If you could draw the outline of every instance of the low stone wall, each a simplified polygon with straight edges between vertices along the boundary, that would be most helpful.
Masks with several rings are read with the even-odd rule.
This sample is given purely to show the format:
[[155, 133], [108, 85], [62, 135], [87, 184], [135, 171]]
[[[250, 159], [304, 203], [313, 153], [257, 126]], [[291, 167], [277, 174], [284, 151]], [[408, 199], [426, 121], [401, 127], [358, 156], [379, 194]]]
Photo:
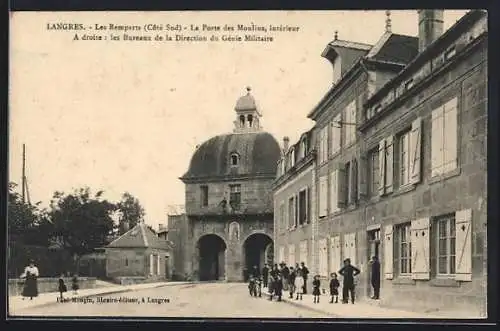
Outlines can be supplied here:
[[[57, 292], [58, 290], [58, 278], [46, 278], [42, 277], [38, 279], [38, 293]], [[14, 296], [21, 295], [23, 288], [25, 280], [23, 279], [9, 279], [8, 290], [9, 296]], [[80, 289], [89, 289], [96, 288], [96, 278], [92, 277], [82, 277], [78, 279], [78, 284]], [[64, 280], [69, 292], [71, 290], [71, 277], [65, 277]]]

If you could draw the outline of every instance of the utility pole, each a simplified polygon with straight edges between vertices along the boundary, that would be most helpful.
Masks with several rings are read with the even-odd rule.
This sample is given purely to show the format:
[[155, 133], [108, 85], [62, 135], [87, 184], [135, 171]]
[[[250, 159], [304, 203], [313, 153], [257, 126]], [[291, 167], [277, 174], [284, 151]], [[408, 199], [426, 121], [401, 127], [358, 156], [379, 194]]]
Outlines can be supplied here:
[[25, 202], [25, 190], [26, 186], [25, 179], [26, 178], [25, 175], [25, 144], [23, 144], [22, 153], [22, 199], [23, 205]]

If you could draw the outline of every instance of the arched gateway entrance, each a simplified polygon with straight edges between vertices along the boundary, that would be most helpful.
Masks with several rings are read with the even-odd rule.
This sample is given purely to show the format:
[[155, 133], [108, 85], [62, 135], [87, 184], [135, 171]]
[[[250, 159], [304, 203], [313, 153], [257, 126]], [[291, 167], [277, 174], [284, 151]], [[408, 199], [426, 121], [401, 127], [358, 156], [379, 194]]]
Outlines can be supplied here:
[[[256, 265], [261, 271], [265, 263], [272, 264], [273, 262], [273, 242], [271, 238], [267, 235], [263, 233], [256, 233], [249, 236], [245, 241], [243, 245], [243, 253], [245, 264], [245, 268], [249, 273]], [[246, 282], [248, 279], [248, 273], [247, 272], [244, 276]]]
[[225, 279], [225, 260], [226, 244], [222, 238], [213, 234], [203, 235], [198, 241], [199, 259], [199, 281], [216, 280], [221, 280]]

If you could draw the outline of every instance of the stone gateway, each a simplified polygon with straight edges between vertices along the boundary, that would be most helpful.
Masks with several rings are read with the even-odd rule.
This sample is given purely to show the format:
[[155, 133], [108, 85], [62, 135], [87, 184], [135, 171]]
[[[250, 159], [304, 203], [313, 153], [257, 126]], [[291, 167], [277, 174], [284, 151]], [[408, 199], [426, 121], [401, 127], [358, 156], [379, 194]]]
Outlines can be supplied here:
[[262, 116], [248, 87], [248, 93], [238, 100], [235, 107], [236, 117], [233, 133], [215, 136], [200, 145], [193, 154], [188, 170], [180, 179], [186, 184], [186, 195], [187, 237], [185, 248], [184, 272], [196, 280], [215, 280], [238, 281], [246, 280], [248, 272], [256, 266], [260, 269], [267, 263], [273, 262], [273, 208], [271, 186], [276, 174], [276, 165], [281, 153], [279, 145], [272, 135], [262, 131], [260, 120]]

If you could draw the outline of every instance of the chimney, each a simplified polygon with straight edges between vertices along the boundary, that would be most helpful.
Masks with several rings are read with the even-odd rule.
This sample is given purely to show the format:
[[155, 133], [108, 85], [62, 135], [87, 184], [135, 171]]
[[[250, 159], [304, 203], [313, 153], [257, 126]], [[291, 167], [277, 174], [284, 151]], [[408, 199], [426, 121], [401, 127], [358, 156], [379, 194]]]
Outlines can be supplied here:
[[423, 10], [418, 10], [418, 28], [419, 48], [419, 52], [422, 52], [426, 48], [433, 42], [442, 35], [444, 26], [444, 9], [436, 10], [427, 9]]
[[289, 146], [289, 137], [285, 136], [283, 139], [283, 154], [286, 154], [287, 150], [288, 152]]

